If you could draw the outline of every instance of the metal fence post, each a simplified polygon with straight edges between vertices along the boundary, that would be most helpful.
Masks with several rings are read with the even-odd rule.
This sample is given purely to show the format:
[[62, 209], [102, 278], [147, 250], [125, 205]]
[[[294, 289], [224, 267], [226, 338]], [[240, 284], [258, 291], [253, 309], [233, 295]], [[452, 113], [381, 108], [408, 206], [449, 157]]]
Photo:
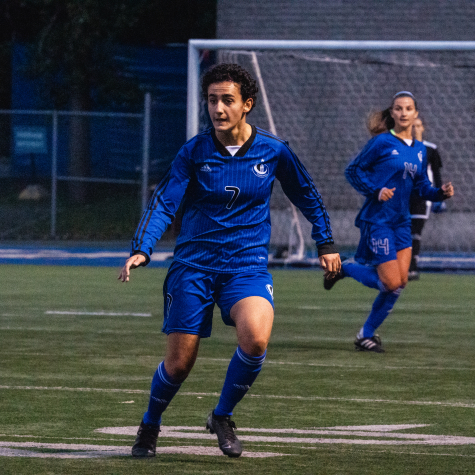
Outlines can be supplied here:
[[145, 210], [148, 200], [148, 187], [149, 165], [150, 137], [151, 115], [151, 92], [146, 92], [144, 99], [143, 133], [142, 167], [142, 177], [141, 198], [142, 210]]
[[50, 234], [52, 238], [56, 238], [56, 226], [57, 204], [57, 158], [58, 136], [58, 114], [55, 109], [52, 113], [52, 170], [51, 199], [51, 229]]

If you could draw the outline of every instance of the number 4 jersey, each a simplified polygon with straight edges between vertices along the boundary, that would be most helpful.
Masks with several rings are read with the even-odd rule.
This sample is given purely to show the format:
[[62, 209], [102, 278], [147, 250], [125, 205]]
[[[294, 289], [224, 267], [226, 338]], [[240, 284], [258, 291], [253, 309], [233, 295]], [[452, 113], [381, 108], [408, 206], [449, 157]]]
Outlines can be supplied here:
[[329, 218], [320, 195], [307, 171], [285, 141], [253, 126], [251, 136], [233, 157], [218, 140], [212, 127], [187, 142], [180, 150], [167, 173], [155, 190], [138, 226], [132, 242], [132, 254], [143, 253], [149, 262], [155, 244], [171, 222], [184, 196], [182, 227], [175, 247], [174, 259], [191, 266], [217, 272], [237, 272], [254, 268], [265, 268], [267, 264], [271, 225], [269, 204], [275, 177], [279, 180], [285, 193], [312, 224], [312, 237], [316, 242], [319, 255], [335, 252]]

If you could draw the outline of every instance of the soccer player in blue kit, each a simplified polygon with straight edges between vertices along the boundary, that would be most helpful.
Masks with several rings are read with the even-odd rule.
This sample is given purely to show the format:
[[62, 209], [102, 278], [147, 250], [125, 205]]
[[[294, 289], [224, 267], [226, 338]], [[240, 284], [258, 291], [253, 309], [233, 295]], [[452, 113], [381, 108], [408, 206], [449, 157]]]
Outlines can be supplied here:
[[407, 283], [409, 266], [411, 259], [411, 216], [409, 208], [411, 193], [414, 189], [422, 198], [435, 202], [440, 202], [454, 195], [452, 183], [443, 184], [440, 188], [433, 188], [427, 176], [426, 146], [412, 137], [413, 124], [418, 115], [417, 103], [412, 93], [403, 90], [394, 96], [386, 120], [387, 131], [372, 138], [346, 169], [345, 176], [355, 189], [366, 197], [366, 201], [356, 218], [355, 225], [360, 228], [361, 237], [355, 257], [342, 263], [341, 271], [335, 275], [326, 275], [324, 281], [324, 288], [330, 290], [337, 281], [347, 276], [353, 278], [364, 285], [379, 291], [366, 322], [357, 334], [355, 344], [356, 350], [382, 353], [381, 339], [375, 332], [392, 310], [401, 292]]
[[279, 180], [285, 193], [312, 224], [312, 236], [316, 243], [321, 266], [328, 277], [336, 276], [341, 266], [339, 254], [335, 251], [329, 219], [320, 195], [307, 171], [285, 141], [247, 123], [247, 116], [255, 105], [258, 89], [255, 81], [246, 70], [235, 64], [220, 64], [208, 71], [203, 77], [202, 90], [213, 126], [191, 139], [181, 148], [167, 173], [155, 190], [133, 237], [131, 254], [118, 277], [123, 283], [129, 280], [130, 270], [148, 264], [155, 244], [171, 222], [184, 196], [182, 227], [176, 243], [174, 258], [164, 283], [164, 318], [163, 331], [167, 336], [166, 354], [153, 377], [149, 404], [139, 428], [132, 455], [136, 457], [150, 457], [155, 455], [162, 414], [190, 372], [197, 358], [200, 338], [210, 337], [214, 304], [218, 304], [224, 324], [236, 327], [238, 346], [230, 362], [218, 404], [208, 417], [206, 428], [217, 435], [219, 446], [223, 453], [231, 457], [240, 457], [243, 447], [234, 432], [235, 425], [231, 418], [234, 408], [254, 382], [263, 364], [274, 318], [272, 276], [267, 272], [268, 249], [271, 225], [269, 205], [274, 179]]

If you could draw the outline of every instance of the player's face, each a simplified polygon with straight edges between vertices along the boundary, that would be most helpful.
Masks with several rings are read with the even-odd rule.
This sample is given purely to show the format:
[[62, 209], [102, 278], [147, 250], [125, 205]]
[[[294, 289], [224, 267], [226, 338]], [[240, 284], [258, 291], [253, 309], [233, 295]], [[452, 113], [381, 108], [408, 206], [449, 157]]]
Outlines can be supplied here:
[[399, 97], [395, 99], [391, 111], [391, 115], [395, 122], [395, 130], [397, 133], [403, 130], [413, 129], [412, 128], [415, 120], [418, 116], [418, 112], [416, 109], [414, 101], [411, 97]]
[[242, 98], [239, 85], [229, 81], [211, 84], [208, 88], [208, 108], [209, 114], [216, 132], [230, 132], [238, 128], [241, 124], [246, 123], [246, 114], [252, 109], [252, 98], [244, 102]]
[[413, 129], [416, 140], [422, 141], [422, 138], [424, 130], [425, 130], [423, 125], [421, 119], [417, 118], [414, 122]]

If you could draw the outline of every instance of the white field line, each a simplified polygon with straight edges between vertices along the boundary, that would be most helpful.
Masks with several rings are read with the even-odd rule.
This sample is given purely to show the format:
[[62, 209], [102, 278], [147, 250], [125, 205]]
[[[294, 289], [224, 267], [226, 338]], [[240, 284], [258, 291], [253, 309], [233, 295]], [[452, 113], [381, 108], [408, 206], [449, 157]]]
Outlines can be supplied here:
[[[305, 401], [337, 401], [353, 403], [367, 403], [371, 404], [378, 403], [402, 405], [434, 406], [475, 409], [475, 404], [432, 401], [406, 401], [382, 399], [358, 398], [330, 397], [319, 396], [275, 395], [269, 395], [249, 394], [246, 396], [251, 398], [268, 399], [296, 400]], [[121, 393], [130, 394], [149, 394], [150, 390], [130, 389], [96, 388], [89, 388], [79, 387], [75, 388], [59, 386], [54, 387], [38, 386], [18, 386], [0, 385], [0, 390], [41, 390], [56, 391], [89, 392]], [[179, 392], [176, 394], [180, 396], [203, 397], [219, 397], [220, 393], [214, 392], [210, 393], [200, 392]]]
[[[337, 364], [281, 361], [277, 361], [266, 359], [263, 365], [298, 366], [309, 367], [338, 368], [344, 370], [365, 369], [365, 371], [408, 370], [412, 370], [433, 371], [437, 372], [442, 371], [475, 371], [475, 366], [467, 367], [444, 367], [438, 366], [434, 367], [428, 366], [384, 366], [370, 367], [366, 365]], [[0, 351], [0, 355], [6, 355], [10, 356], [20, 354], [23, 356], [58, 357], [78, 357], [77, 353], [52, 353], [34, 352], [14, 351], [10, 350], [8, 351]], [[228, 366], [230, 359], [218, 358], [198, 357], [196, 361], [205, 362], [218, 363]], [[113, 358], [120, 359], [121, 357], [116, 354], [108, 354], [99, 356], [103, 358]], [[155, 361], [157, 357], [156, 355], [140, 355], [140, 358], [149, 358]], [[80, 355], [81, 358], [97, 358], [97, 355]], [[135, 377], [134, 380], [150, 380], [150, 377]], [[113, 378], [104, 379], [96, 377], [95, 380], [103, 380], [112, 381], [119, 379]], [[75, 379], [74, 375], [69, 375], [67, 379]], [[100, 333], [113, 333], [108, 331], [101, 331]], [[124, 333], [129, 334], [136, 332], [131, 331]]]
[[[239, 428], [239, 438], [243, 441], [252, 443], [256, 447], [266, 444], [284, 444], [282, 445], [267, 445], [273, 449], [282, 448], [289, 450], [306, 448], [314, 450], [316, 445], [325, 444], [388, 446], [416, 445], [435, 446], [458, 446], [475, 445], [475, 437], [437, 435], [399, 432], [429, 426], [426, 424], [397, 424], [393, 425], [341, 426], [306, 429], [283, 429]], [[0, 446], [0, 456], [50, 458], [92, 458], [130, 455], [130, 446], [101, 445], [78, 443], [58, 443], [1, 441]], [[219, 448], [199, 445], [163, 446], [162, 444], [170, 443], [169, 439], [205, 441], [216, 441], [216, 436], [209, 434], [200, 426], [162, 426], [159, 446], [156, 451], [160, 454], [178, 454], [222, 456]], [[118, 435], [134, 436], [137, 430], [137, 426], [105, 427], [94, 430], [96, 433]], [[245, 451], [242, 457], [270, 457], [292, 455], [273, 452], [253, 452]], [[426, 455], [452, 455], [450, 454], [422, 454]], [[44, 452], [40, 450], [53, 450], [57, 452]], [[313, 437], [316, 435], [323, 435], [328, 437]]]
[[[365, 450], [365, 453], [386, 454], [414, 455], [437, 456], [455, 457], [470, 458], [475, 458], [475, 455], [455, 454], [445, 453], [427, 452], [421, 452], [394, 450], [389, 450], [386, 449], [382, 450]], [[273, 444], [254, 444], [253, 447], [265, 447], [282, 448], [287, 447]], [[321, 447], [309, 446], [300, 446], [299, 449], [316, 450], [321, 450]]]
[[[441, 304], [433, 303], [397, 303], [395, 309], [410, 311], [432, 310], [430, 311], [438, 310], [442, 311], [453, 310], [468, 312], [473, 312], [473, 307], [468, 304], [447, 304], [439, 303]], [[317, 305], [305, 305], [297, 306], [296, 308], [300, 310], [319, 310], [326, 311], [330, 310], [335, 311], [366, 311], [371, 308], [371, 303], [367, 304], [336, 305], [323, 306]], [[288, 305], [278, 305], [282, 308], [294, 308], [296, 306]]]
[[[55, 249], [41, 249], [37, 250], [29, 249], [0, 249], [0, 259], [23, 259], [30, 260], [53, 259], [57, 260], [76, 259], [85, 259], [89, 260], [109, 258], [115, 258], [126, 259], [130, 256], [129, 252], [115, 251], [69, 252], [71, 251]], [[173, 257], [173, 252], [154, 252], [150, 259], [153, 261], [164, 261]]]
[[86, 316], [123, 316], [146, 317], [151, 317], [152, 315], [151, 313], [147, 313], [113, 312], [109, 312], [99, 311], [95, 312], [75, 311], [56, 311], [50, 310], [45, 312], [45, 314], [50, 315], [63, 315]]
[[[71, 444], [49, 443], [25, 442], [0, 442], [0, 456], [21, 457], [52, 458], [70, 459], [83, 458], [91, 458], [117, 456], [130, 456], [131, 446], [110, 446], [86, 444]], [[178, 454], [193, 455], [224, 456], [219, 448], [215, 447], [197, 446], [174, 446], [172, 447], [156, 447], [157, 454]], [[244, 451], [241, 456], [251, 458], [263, 458], [281, 456], [288, 454], [269, 452], [254, 452]], [[48, 449], [68, 452], [47, 453], [37, 452], [30, 450], [15, 450], [10, 448], [15, 447], [22, 449]], [[217, 438], [213, 436], [213, 441]], [[69, 452], [74, 450], [78, 452]]]
[[[266, 429], [238, 428], [239, 439], [243, 441], [288, 444], [337, 444], [360, 445], [429, 445], [433, 446], [446, 445], [475, 445], [475, 437], [438, 435], [394, 432], [397, 430], [427, 426], [424, 424], [417, 424], [413, 425], [361, 426], [348, 426], [348, 430], [335, 430], [335, 428], [322, 428], [306, 430], [292, 429]], [[214, 440], [215, 436], [205, 433], [201, 426], [172, 426], [168, 427], [162, 426], [161, 437], [168, 438], [210, 440]], [[96, 432], [121, 435], [131, 435], [137, 432], [137, 426], [111, 427], [96, 429]], [[311, 436], [317, 435], [336, 436], [338, 438], [302, 437], [302, 435]], [[280, 434], [271, 436], [265, 435], [246, 435], [245, 432], [255, 433]], [[346, 436], [351, 438], [339, 438], [339, 436]], [[362, 426], [365, 430], [360, 430]]]

